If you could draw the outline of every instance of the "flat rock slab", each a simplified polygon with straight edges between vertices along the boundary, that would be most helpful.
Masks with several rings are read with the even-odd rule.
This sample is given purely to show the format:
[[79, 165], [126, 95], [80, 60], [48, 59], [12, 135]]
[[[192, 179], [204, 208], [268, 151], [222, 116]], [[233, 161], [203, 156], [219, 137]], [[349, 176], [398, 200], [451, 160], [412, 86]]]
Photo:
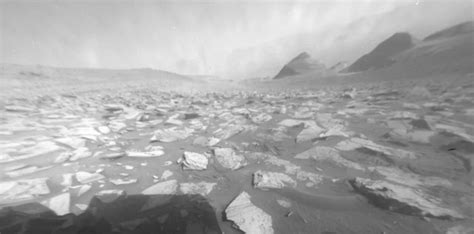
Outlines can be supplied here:
[[100, 180], [105, 178], [106, 177], [101, 174], [97, 173], [91, 173], [83, 171], [78, 171], [80, 172], [77, 172], [75, 176], [76, 176], [77, 181], [83, 184], [89, 183]]
[[247, 165], [247, 163], [245, 157], [241, 155], [237, 155], [233, 149], [231, 148], [218, 148], [214, 149], [214, 154], [218, 162], [224, 167], [232, 170], [236, 170]]
[[47, 178], [38, 178], [34, 179], [22, 180], [3, 182], [0, 183], [0, 204], [5, 204], [23, 201], [30, 200], [42, 195], [46, 195], [50, 193], [50, 190], [47, 184]]
[[256, 206], [251, 202], [249, 194], [245, 192], [243, 192], [235, 198], [229, 205], [225, 210], [226, 216], [227, 219], [233, 221], [237, 228], [244, 232], [248, 234], [270, 234], [274, 233], [272, 225], [272, 217]]
[[349, 181], [356, 191], [367, 197], [371, 202], [380, 207], [394, 211], [407, 214], [414, 215], [433, 217], [444, 219], [461, 219], [465, 216], [455, 210], [446, 207], [441, 200], [426, 193], [420, 188], [415, 188], [381, 180], [373, 180], [361, 178], [356, 178]]
[[146, 189], [142, 191], [142, 194], [147, 195], [165, 195], [176, 194], [178, 185], [177, 180], [171, 180], [167, 181], [161, 182], [151, 186]]
[[366, 148], [378, 152], [382, 153], [385, 155], [400, 159], [415, 159], [417, 158], [415, 153], [401, 149], [397, 149], [377, 144], [372, 141], [360, 138], [350, 138], [352, 139], [345, 140], [338, 143], [335, 147], [342, 151], [348, 151], [355, 150], [359, 148]]
[[199, 182], [197, 183], [181, 183], [180, 186], [180, 191], [184, 194], [199, 194], [203, 196], [205, 196], [209, 194], [213, 189], [215, 187], [216, 183], [206, 182]]
[[311, 158], [318, 161], [331, 161], [340, 166], [364, 171], [365, 170], [362, 166], [357, 163], [351, 161], [344, 158], [340, 155], [338, 150], [330, 147], [322, 146], [317, 146], [296, 155], [295, 158], [300, 159], [307, 159]]
[[263, 190], [270, 189], [281, 189], [288, 185], [294, 187], [296, 187], [297, 184], [295, 180], [294, 180], [289, 176], [285, 174], [276, 172], [267, 172], [259, 170], [260, 171], [256, 171], [253, 175], [253, 184], [255, 188], [258, 188]]

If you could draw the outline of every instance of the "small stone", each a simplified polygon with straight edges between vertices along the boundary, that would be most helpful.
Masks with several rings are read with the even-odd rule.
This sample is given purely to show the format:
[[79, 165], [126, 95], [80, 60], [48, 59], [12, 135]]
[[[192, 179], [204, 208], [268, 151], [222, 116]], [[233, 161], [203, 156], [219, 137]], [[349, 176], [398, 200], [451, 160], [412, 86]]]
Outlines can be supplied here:
[[182, 160], [183, 169], [188, 170], [203, 170], [207, 169], [208, 159], [207, 157], [201, 154], [193, 152], [189, 152], [185, 151], [183, 161]]

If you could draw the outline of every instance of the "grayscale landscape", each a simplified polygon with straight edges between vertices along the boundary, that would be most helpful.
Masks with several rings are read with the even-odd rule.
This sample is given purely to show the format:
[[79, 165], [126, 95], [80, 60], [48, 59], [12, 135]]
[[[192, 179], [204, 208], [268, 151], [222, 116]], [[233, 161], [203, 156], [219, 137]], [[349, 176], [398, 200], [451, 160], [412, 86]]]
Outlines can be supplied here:
[[[0, 54], [0, 233], [291, 233], [432, 233], [463, 234], [474, 233], [474, 82], [474, 27], [472, 1], [406, 1], [402, 3], [362, 1], [339, 1], [322, 22], [311, 24], [312, 31], [298, 34], [298, 40], [286, 37], [236, 49], [227, 57], [222, 57], [219, 48], [232, 45], [230, 38], [245, 39], [245, 35], [279, 32], [291, 24], [256, 30], [250, 24], [263, 22], [278, 23], [280, 18], [267, 18], [265, 9], [278, 10], [297, 9], [314, 16], [314, 9], [333, 4], [319, 1], [253, 3], [232, 1], [222, 3], [197, 1], [188, 3], [146, 2], [95, 3], [83, 1], [66, 2], [40, 1], [1, 2]], [[185, 24], [198, 19], [211, 25], [160, 34], [160, 50], [145, 50], [150, 39], [132, 35], [143, 25], [157, 25], [132, 17], [132, 11], [148, 19], [167, 21], [163, 25]], [[205, 38], [210, 32], [221, 32], [215, 35], [193, 65], [178, 51], [190, 52], [193, 43], [175, 35]], [[93, 60], [68, 59], [67, 53], [76, 54], [75, 43], [93, 38], [99, 46]], [[171, 60], [183, 56], [175, 65], [132, 62], [153, 57]], [[364, 17], [336, 10], [345, 7], [358, 12], [363, 4], [371, 11], [384, 10]], [[129, 35], [115, 26], [105, 27], [109, 17], [118, 23], [130, 19]], [[123, 62], [111, 62], [101, 55], [109, 46]], [[164, 13], [166, 4], [184, 16], [178, 19]], [[89, 33], [93, 14], [97, 14], [100, 30]], [[323, 37], [306, 38], [321, 31], [336, 36], [334, 40]], [[335, 16], [343, 17], [347, 13], [347, 24], [332, 22]], [[295, 24], [307, 26], [302, 12]], [[106, 40], [99, 35], [120, 35], [124, 36]], [[344, 39], [337, 30], [350, 30]], [[360, 24], [374, 27], [360, 32]], [[128, 48], [141, 52], [125, 54]], [[111, 11], [120, 5], [121, 14]], [[236, 62], [224, 69], [229, 61]], [[289, 14], [281, 19], [290, 20]]]

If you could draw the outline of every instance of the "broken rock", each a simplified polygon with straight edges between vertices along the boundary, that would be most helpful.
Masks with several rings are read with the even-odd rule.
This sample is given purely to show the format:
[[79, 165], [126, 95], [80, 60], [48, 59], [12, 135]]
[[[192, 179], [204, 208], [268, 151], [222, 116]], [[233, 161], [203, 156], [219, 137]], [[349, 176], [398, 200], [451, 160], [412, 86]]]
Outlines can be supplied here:
[[462, 214], [455, 210], [446, 207], [439, 198], [434, 197], [424, 192], [422, 189], [405, 186], [381, 180], [373, 180], [361, 178], [356, 178], [349, 181], [355, 190], [368, 198], [373, 203], [379, 207], [406, 214], [443, 218], [465, 218]]
[[239, 154], [238, 156], [232, 148], [217, 148], [215, 149], [214, 150], [214, 154], [218, 162], [224, 167], [229, 169], [234, 170], [238, 169], [246, 165], [247, 163], [244, 156], [240, 155]]
[[244, 232], [248, 234], [273, 234], [274, 232], [272, 225], [272, 217], [259, 208], [252, 204], [249, 194], [245, 192], [243, 192], [235, 198], [229, 205], [225, 210], [226, 216], [227, 219], [233, 221], [237, 228]]
[[266, 172], [259, 170], [260, 171], [256, 171], [253, 175], [253, 184], [255, 188], [258, 188], [263, 190], [272, 189], [281, 189], [289, 185], [293, 187], [296, 187], [297, 183], [292, 178], [285, 174], [276, 172]]
[[188, 170], [203, 170], [207, 169], [208, 159], [207, 157], [201, 154], [193, 152], [189, 152], [185, 151], [183, 161], [182, 160], [183, 169]]

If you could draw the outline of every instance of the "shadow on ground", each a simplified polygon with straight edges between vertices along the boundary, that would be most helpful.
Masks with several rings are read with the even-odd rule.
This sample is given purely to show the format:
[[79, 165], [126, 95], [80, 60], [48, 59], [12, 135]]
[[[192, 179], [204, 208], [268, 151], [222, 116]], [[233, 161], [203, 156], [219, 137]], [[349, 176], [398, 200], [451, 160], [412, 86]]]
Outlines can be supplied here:
[[86, 234], [127, 233], [221, 233], [216, 217], [215, 211], [204, 197], [200, 195], [124, 195], [117, 198], [94, 197], [85, 211], [79, 215], [69, 214], [62, 216], [56, 215], [53, 211], [38, 203], [31, 203], [0, 209], [0, 234], [15, 233], [65, 233]]

